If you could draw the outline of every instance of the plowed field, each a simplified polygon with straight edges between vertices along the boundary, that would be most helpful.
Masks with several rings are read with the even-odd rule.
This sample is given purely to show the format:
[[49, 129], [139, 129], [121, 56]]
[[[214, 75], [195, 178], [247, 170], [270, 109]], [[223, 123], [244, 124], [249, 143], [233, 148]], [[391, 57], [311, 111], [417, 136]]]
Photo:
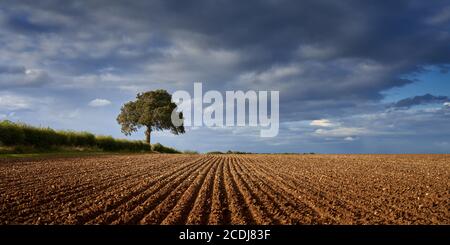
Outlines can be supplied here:
[[450, 224], [450, 155], [183, 155], [147, 154], [143, 155], [121, 155], [69, 158], [0, 160], [0, 224], [6, 224]]

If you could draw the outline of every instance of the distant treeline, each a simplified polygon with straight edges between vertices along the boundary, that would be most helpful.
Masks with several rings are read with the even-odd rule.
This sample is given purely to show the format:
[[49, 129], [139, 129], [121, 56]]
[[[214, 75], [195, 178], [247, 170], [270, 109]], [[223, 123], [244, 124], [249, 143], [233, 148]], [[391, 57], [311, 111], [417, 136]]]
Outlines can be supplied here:
[[233, 151], [230, 150], [226, 152], [216, 151], [207, 152], [206, 154], [255, 154], [250, 152]]
[[97, 148], [104, 151], [151, 151], [150, 146], [142, 141], [134, 141], [119, 139], [115, 139], [110, 136], [97, 136], [91, 133], [87, 132], [61, 131], [57, 131], [50, 128], [46, 128], [36, 127], [21, 123], [16, 123], [9, 121], [0, 121], [0, 145], [9, 146], [27, 146], [39, 149], [49, 149], [57, 147], [76, 147]]
[[181, 152], [173, 148], [164, 146], [162, 144], [158, 143], [152, 145], [152, 151], [158, 152], [161, 153], [181, 153]]

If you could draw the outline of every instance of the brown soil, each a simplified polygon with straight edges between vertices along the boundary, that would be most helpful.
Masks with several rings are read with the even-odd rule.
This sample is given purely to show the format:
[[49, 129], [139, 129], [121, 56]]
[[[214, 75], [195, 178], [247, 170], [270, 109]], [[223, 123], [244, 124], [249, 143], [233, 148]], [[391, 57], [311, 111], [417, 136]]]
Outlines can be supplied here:
[[450, 155], [181, 155], [150, 154], [146, 155], [125, 155], [42, 159], [0, 160], [0, 224], [450, 224]]

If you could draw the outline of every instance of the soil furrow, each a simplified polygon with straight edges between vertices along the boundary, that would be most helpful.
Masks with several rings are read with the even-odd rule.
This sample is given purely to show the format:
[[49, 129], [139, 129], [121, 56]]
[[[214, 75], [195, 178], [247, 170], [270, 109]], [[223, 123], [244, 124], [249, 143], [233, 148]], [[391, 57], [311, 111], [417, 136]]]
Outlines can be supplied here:
[[215, 178], [218, 174], [219, 164], [220, 158], [214, 158], [213, 168], [208, 173], [206, 180], [202, 186], [193, 205], [191, 212], [188, 215], [187, 219], [185, 223], [188, 224], [204, 224], [202, 225], [208, 224], [209, 217], [212, 210], [212, 199], [214, 187]]
[[[196, 159], [172, 171], [151, 179], [144, 180], [144, 182], [136, 185], [131, 190], [125, 191], [115, 191], [112, 197], [104, 198], [102, 200], [108, 200], [112, 199], [117, 201], [106, 206], [103, 211], [99, 210], [90, 219], [87, 223], [97, 223], [108, 224], [114, 221], [117, 223], [128, 223], [133, 221], [122, 221], [124, 220], [128, 220], [130, 216], [127, 212], [134, 209], [156, 192], [163, 188], [166, 188], [168, 184], [170, 185], [172, 181], [175, 182], [191, 173], [194, 169], [202, 164], [202, 159]], [[123, 192], [130, 193], [123, 197], [121, 194]]]
[[[214, 158], [209, 161], [211, 165], [206, 171], [200, 174], [193, 182], [178, 201], [176, 205], [170, 212], [162, 222], [162, 224], [185, 224], [194, 205], [196, 201], [200, 196], [199, 193], [203, 185], [208, 185], [205, 182], [211, 174], [215, 172], [214, 170], [216, 166]], [[200, 213], [201, 218], [203, 214], [208, 215], [207, 211]], [[200, 207], [202, 206], [200, 203]]]
[[253, 185], [251, 180], [243, 177], [245, 172], [237, 170], [237, 165], [241, 165], [237, 162], [235, 157], [231, 157], [231, 172], [233, 179], [237, 186], [239, 190], [245, 198], [245, 201], [252, 215], [256, 219], [256, 223], [261, 224], [275, 224], [279, 223], [274, 216], [270, 215], [266, 207], [269, 203], [263, 203], [262, 200], [264, 200], [262, 196], [255, 194], [260, 191]]
[[[139, 224], [160, 224], [170, 213], [176, 206], [179, 201], [183, 196], [184, 193], [188, 191], [189, 187], [198, 188], [197, 184], [192, 185], [193, 182], [201, 182], [205, 178], [207, 173], [212, 167], [212, 163], [206, 160], [202, 166], [198, 168], [195, 172], [190, 174], [187, 178], [183, 180], [174, 188], [170, 188], [165, 191], [160, 192], [165, 193], [160, 196], [156, 195], [151, 198], [154, 203], [144, 205], [147, 207], [154, 207], [154, 209], [150, 208], [143, 213], [148, 213], [138, 217], [141, 219], [140, 220]], [[152, 210], [149, 212], [147, 211]]]
[[231, 224], [231, 211], [229, 208], [228, 199], [224, 180], [225, 164], [223, 158], [219, 158], [218, 169], [214, 178], [214, 182], [213, 186], [211, 210], [208, 223], [211, 224]]
[[232, 176], [231, 171], [231, 166], [230, 168], [231, 162], [228, 156], [225, 159], [225, 164], [224, 179], [228, 202], [229, 208], [231, 212], [231, 224], [254, 224], [255, 220], [251, 213], [243, 195], [240, 191]]
[[304, 209], [304, 204], [302, 203], [298, 204], [298, 201], [292, 199], [292, 196], [286, 195], [284, 191], [280, 191], [281, 188], [277, 183], [273, 182], [266, 178], [264, 174], [261, 173], [257, 170], [249, 166], [251, 164], [244, 160], [248, 164], [241, 164], [240, 166], [244, 168], [250, 179], [252, 179], [256, 186], [266, 197], [267, 203], [271, 203], [267, 207], [273, 207], [272, 215], [275, 217], [279, 217], [278, 219], [281, 223], [286, 224], [301, 224], [310, 223], [312, 220], [305, 220], [305, 214], [298, 211]]

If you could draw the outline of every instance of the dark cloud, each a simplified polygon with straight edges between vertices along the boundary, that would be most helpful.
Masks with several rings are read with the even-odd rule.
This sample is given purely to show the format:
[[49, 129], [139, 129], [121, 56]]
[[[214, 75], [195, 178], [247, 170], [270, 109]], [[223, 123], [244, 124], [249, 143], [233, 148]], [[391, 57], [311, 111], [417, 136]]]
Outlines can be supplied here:
[[[431, 66], [448, 73], [450, 61], [450, 31], [449, 4], [447, 0], [426, 1], [418, 0], [379, 1], [289, 0], [253, 0], [243, 1], [215, 0], [177, 1], [173, 0], [131, 1], [108, 0], [82, 1], [25, 0], [21, 1], [4, 0], [0, 9], [0, 85], [2, 89], [34, 88], [53, 97], [63, 94], [76, 108], [79, 98], [93, 99], [95, 94], [117, 93], [114, 103], [118, 105], [132, 98], [137, 91], [160, 88], [172, 91], [179, 89], [192, 90], [194, 82], [203, 82], [205, 90], [280, 90], [281, 121], [288, 122], [340, 117], [383, 111], [387, 105], [380, 102], [384, 91], [413, 83]], [[442, 96], [424, 95], [400, 101], [390, 106], [408, 108], [413, 105], [442, 101]], [[111, 118], [115, 118], [117, 111], [111, 111]], [[45, 91], [36, 88], [45, 85]]]
[[[6, 25], [19, 32], [31, 32], [30, 40], [35, 42], [39, 52], [55, 49], [46, 63], [71, 75], [92, 74], [109, 67], [136, 74], [160, 74], [157, 78], [149, 77], [149, 82], [167, 82], [190, 83], [201, 80], [208, 83], [211, 89], [243, 89], [254, 88], [282, 90], [284, 101], [298, 101], [349, 98], [375, 100], [381, 99], [380, 91], [414, 82], [402, 76], [423, 71], [423, 67], [428, 65], [443, 66], [450, 63], [450, 43], [449, 21], [442, 17], [442, 9], [449, 5], [447, 1], [371, 1], [363, 3], [359, 1], [314, 1], [310, 0], [300, 1], [206, 1], [202, 0], [183, 2], [169, 0], [139, 1], [128, 2], [122, 1], [66, 1], [63, 5], [56, 1], [5, 1]], [[232, 65], [212, 67], [222, 56], [206, 57], [208, 52], [231, 52], [237, 56]], [[185, 73], [190, 75], [173, 76], [160, 67], [169, 67], [180, 74]], [[286, 67], [299, 70], [293, 73], [276, 73]], [[242, 77], [249, 74], [243, 82]]]
[[[41, 9], [47, 15], [63, 16], [71, 20], [70, 29], [65, 22], [60, 24], [61, 34], [75, 43], [80, 41], [75, 34], [79, 32], [88, 32], [91, 36], [89, 43], [103, 43], [104, 39], [117, 40], [125, 36], [136, 42], [137, 46], [119, 44], [106, 52], [100, 57], [89, 57], [89, 48], [84, 57], [71, 58], [69, 68], [74, 69], [79, 68], [86, 72], [108, 66], [136, 67], [143, 63], [164, 62], [169, 58], [160, 50], [148, 50], [153, 44], [148, 40], [138, 41], [133, 39], [137, 33], [153, 33], [168, 47], [175, 42], [189, 42], [205, 50], [227, 50], [236, 52], [241, 56], [231, 72], [209, 77], [210, 82], [218, 86], [235, 78], [230, 74], [240, 74], [244, 72], [264, 72], [276, 66], [308, 66], [305, 62], [316, 62], [323, 67], [324, 71], [320, 71], [321, 82], [312, 79], [304, 80], [304, 72], [290, 78], [289, 86], [298, 87], [313, 87], [310, 96], [315, 94], [319, 97], [342, 94], [343, 90], [353, 95], [371, 98], [378, 97], [380, 91], [413, 82], [407, 79], [400, 79], [401, 75], [417, 71], [424, 65], [436, 65], [450, 63], [450, 55], [448, 22], [428, 22], [446, 5], [446, 1], [436, 1], [432, 3], [420, 1], [371, 1], [365, 4], [358, 1], [241, 1], [191, 1], [183, 3], [176, 1], [136, 1], [132, 3], [121, 1], [91, 1], [83, 3], [72, 1], [62, 5], [54, 1], [22, 1], [23, 11]], [[345, 84], [352, 75], [351, 71], [354, 66], [368, 61], [391, 69], [377, 72], [384, 72], [377, 80], [362, 79], [358, 82]], [[35, 27], [36, 32], [42, 30], [41, 26], [58, 25], [57, 21], [52, 24], [48, 17], [39, 19], [41, 24]], [[322, 94], [313, 86], [318, 83], [327, 83], [329, 93]], [[34, 23], [21, 18], [19, 24], [33, 30]], [[132, 58], [122, 56], [127, 50], [139, 53]], [[270, 82], [273, 88], [284, 82], [282, 78]], [[375, 76], [372, 72], [366, 71], [365, 77]], [[311, 67], [309, 72], [318, 73], [316, 67]], [[188, 66], [183, 69], [202, 69]], [[345, 63], [342, 59], [355, 61]], [[338, 62], [344, 63], [339, 67]], [[18, 19], [12, 15], [11, 19]]]
[[391, 108], [409, 108], [416, 105], [430, 104], [433, 103], [443, 103], [450, 100], [448, 96], [436, 96], [429, 94], [424, 94], [426, 95], [412, 97], [410, 98], [403, 99], [389, 106]]

